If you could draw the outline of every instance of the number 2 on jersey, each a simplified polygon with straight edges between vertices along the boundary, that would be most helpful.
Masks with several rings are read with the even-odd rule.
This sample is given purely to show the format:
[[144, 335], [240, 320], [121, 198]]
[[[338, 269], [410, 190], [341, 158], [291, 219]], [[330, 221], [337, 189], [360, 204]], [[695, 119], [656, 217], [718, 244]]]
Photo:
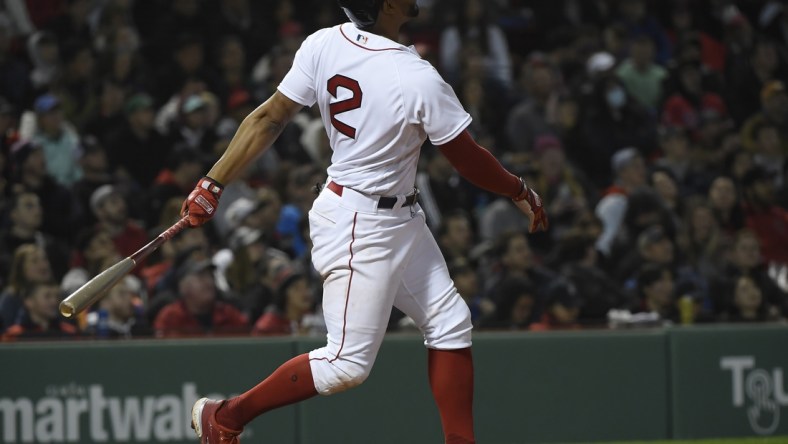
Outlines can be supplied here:
[[350, 126], [340, 121], [336, 118], [337, 115], [348, 111], [360, 108], [363, 94], [360, 87], [359, 83], [355, 80], [339, 74], [330, 78], [327, 83], [328, 92], [335, 98], [337, 97], [338, 88], [342, 87], [348, 90], [353, 94], [350, 98], [336, 102], [330, 104], [329, 108], [332, 126], [341, 133], [351, 138], [355, 139], [356, 133], [356, 128]]

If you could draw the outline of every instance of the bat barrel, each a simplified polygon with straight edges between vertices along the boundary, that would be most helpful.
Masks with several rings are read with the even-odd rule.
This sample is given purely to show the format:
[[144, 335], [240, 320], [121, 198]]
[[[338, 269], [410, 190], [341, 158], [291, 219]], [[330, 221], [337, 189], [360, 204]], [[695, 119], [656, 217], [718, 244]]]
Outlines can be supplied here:
[[60, 312], [64, 317], [68, 318], [82, 311], [102, 297], [104, 292], [112, 287], [134, 268], [136, 264], [146, 257], [163, 243], [170, 239], [189, 226], [188, 216], [185, 216], [143, 247], [130, 256], [119, 262], [101, 273], [86, 283], [60, 303], [59, 308]]
[[129, 257], [117, 263], [86, 283], [60, 303], [59, 308], [60, 312], [64, 317], [68, 318], [84, 310], [100, 298], [104, 292], [113, 286], [128, 274], [136, 265], [135, 261]]

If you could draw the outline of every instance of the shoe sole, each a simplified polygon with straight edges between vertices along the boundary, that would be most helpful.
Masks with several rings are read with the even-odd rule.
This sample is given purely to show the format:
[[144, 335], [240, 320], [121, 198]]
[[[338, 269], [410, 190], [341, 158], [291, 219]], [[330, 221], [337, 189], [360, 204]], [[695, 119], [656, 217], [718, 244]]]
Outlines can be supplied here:
[[198, 438], [202, 439], [201, 418], [204, 406], [208, 402], [208, 398], [200, 398], [194, 405], [192, 409], [192, 422], [191, 426], [194, 430]]

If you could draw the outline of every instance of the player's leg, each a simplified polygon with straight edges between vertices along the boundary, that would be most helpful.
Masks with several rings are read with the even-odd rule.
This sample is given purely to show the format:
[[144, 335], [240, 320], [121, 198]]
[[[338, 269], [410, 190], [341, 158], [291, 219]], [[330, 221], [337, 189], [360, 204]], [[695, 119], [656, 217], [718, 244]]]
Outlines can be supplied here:
[[[331, 246], [321, 253], [321, 247], [314, 247], [318, 258], [314, 260], [316, 269], [326, 276], [324, 283], [323, 310], [328, 332], [326, 346], [312, 351], [309, 356], [316, 389], [321, 394], [332, 394], [357, 386], [368, 377], [384, 337], [394, 298], [406, 263], [412, 255], [413, 245], [419, 222], [411, 217], [409, 208], [395, 210], [385, 210], [375, 214], [356, 212], [346, 222], [350, 227], [350, 242], [343, 246], [348, 253], [343, 257], [336, 254]], [[314, 238], [315, 246], [321, 239]], [[330, 270], [326, 275], [322, 270]]]
[[406, 236], [413, 236], [413, 230], [404, 229], [407, 221], [402, 215], [382, 219], [341, 208], [336, 205], [336, 198], [324, 193], [316, 201], [310, 216], [310, 227], [314, 245], [313, 258], [316, 268], [324, 277], [323, 309], [328, 331], [328, 342], [326, 346], [288, 361], [262, 382], [247, 392], [224, 403], [216, 413], [216, 422], [226, 428], [237, 432], [253, 419], [266, 411], [306, 399], [318, 393], [331, 394], [359, 385], [368, 376], [382, 341], [397, 285], [401, 277], [402, 264], [408, 255], [406, 249], [391, 252], [391, 246], [407, 243]]
[[428, 363], [429, 381], [435, 400], [440, 412], [446, 444], [466, 444], [475, 442], [473, 426], [473, 364], [471, 352], [471, 329], [470, 312], [467, 305], [459, 295], [449, 276], [445, 261], [432, 235], [425, 226], [417, 250], [407, 265], [394, 304], [399, 309], [412, 318], [423, 333], [428, 351]]

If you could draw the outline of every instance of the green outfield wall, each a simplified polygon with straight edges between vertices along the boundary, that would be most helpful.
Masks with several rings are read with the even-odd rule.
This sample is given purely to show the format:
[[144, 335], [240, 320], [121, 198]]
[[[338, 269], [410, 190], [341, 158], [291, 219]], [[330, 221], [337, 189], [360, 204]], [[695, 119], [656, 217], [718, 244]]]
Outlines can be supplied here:
[[[682, 438], [788, 435], [788, 394], [783, 369], [788, 369], [788, 326], [718, 327], [631, 331], [553, 332], [508, 334], [478, 333], [473, 340], [476, 371], [475, 411], [478, 442], [488, 444], [613, 441]], [[188, 411], [196, 398], [204, 395], [226, 397], [252, 386], [291, 356], [323, 345], [320, 340], [306, 338], [167, 340], [118, 342], [102, 341], [0, 344], [0, 443], [193, 443]], [[384, 343], [371, 376], [360, 388], [330, 397], [320, 397], [264, 415], [249, 426], [242, 442], [286, 444], [398, 444], [441, 443], [440, 421], [427, 382], [426, 353], [418, 335], [389, 335]]]

